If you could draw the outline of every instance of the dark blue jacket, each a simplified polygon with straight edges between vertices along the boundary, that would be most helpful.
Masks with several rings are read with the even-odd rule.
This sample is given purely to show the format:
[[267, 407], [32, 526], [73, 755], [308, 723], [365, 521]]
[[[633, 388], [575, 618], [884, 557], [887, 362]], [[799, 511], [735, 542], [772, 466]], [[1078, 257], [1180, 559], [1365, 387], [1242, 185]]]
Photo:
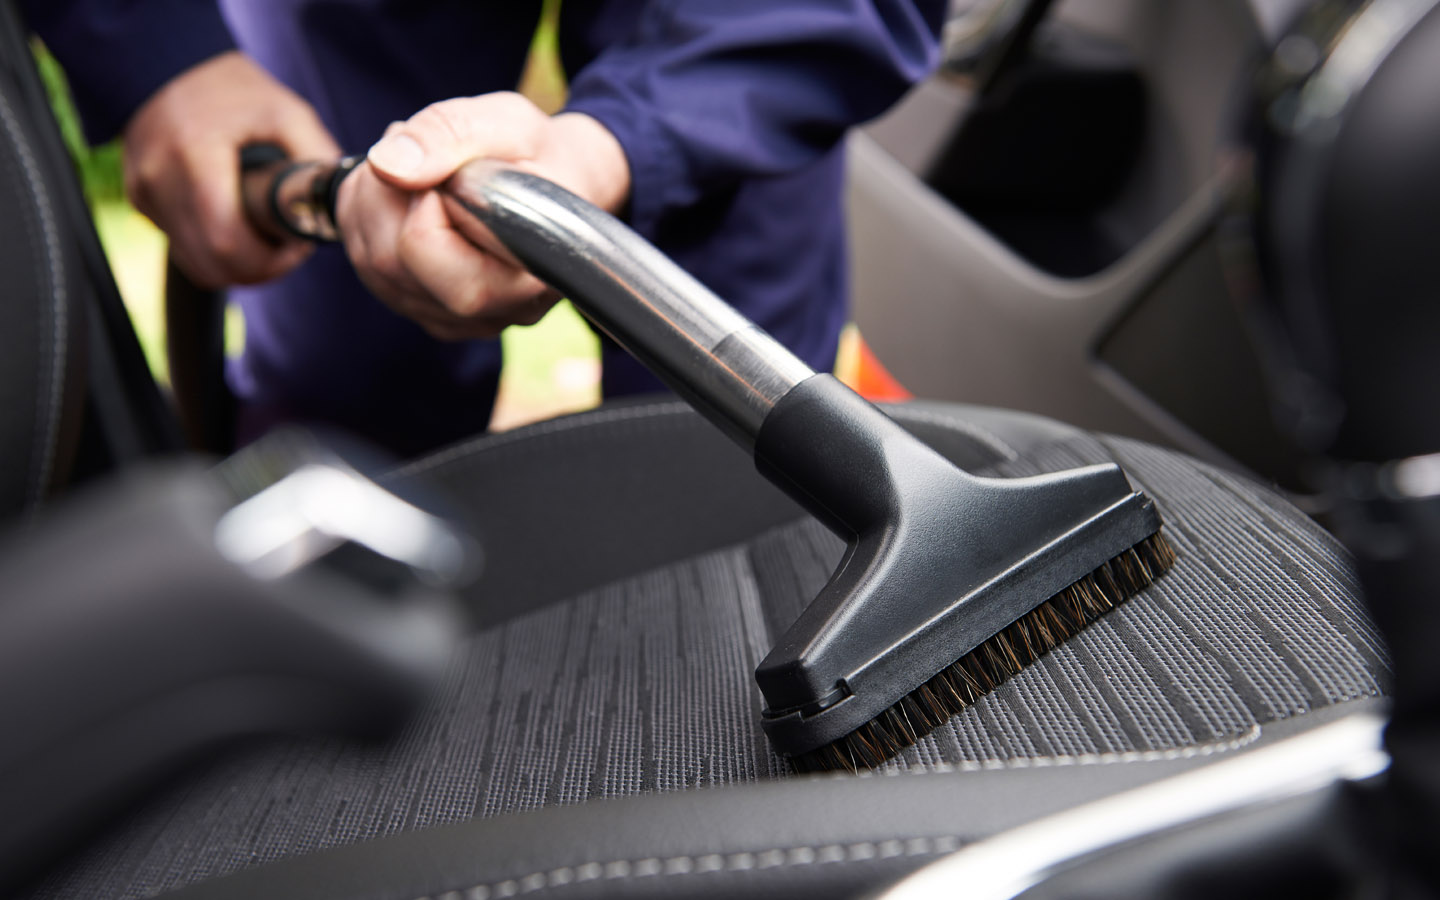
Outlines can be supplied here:
[[[817, 368], [829, 368], [844, 317], [846, 289], [840, 139], [849, 126], [879, 114], [933, 66], [945, 0], [563, 0], [560, 35], [561, 58], [572, 80], [568, 108], [597, 118], [617, 136], [631, 163], [633, 190], [628, 216], [631, 225]], [[174, 73], [236, 43], [312, 102], [347, 152], [364, 151], [389, 124], [436, 100], [515, 87], [542, 5], [536, 0], [219, 0], [229, 27], [208, 0], [28, 0], [32, 21], [69, 72], [89, 134], [98, 140], [115, 132], [147, 95]], [[276, 284], [234, 291], [247, 316], [246, 351], [230, 378], [254, 419], [315, 418], [338, 422], [410, 453], [482, 429], [488, 419], [499, 361], [498, 342], [441, 345], [367, 296], [333, 247]], [[637, 366], [607, 350], [605, 384], [610, 395], [653, 387]]]

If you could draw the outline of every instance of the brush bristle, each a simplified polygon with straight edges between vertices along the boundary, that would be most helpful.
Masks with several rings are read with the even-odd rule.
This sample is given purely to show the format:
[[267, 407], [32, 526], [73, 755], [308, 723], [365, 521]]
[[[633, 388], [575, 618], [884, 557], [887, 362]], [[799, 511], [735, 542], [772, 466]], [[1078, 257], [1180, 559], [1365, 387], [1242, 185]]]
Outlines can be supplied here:
[[938, 727], [1142, 589], [1171, 567], [1177, 554], [1159, 531], [1107, 562], [1030, 611], [853, 732], [818, 749], [791, 758], [797, 771], [858, 770], [877, 767]]

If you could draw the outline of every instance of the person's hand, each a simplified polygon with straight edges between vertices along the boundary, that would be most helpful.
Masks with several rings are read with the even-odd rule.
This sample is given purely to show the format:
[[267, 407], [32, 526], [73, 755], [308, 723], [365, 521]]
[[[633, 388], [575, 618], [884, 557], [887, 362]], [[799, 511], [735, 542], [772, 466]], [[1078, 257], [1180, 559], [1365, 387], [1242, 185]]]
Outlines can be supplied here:
[[335, 159], [341, 151], [310, 105], [241, 53], [231, 50], [188, 69], [158, 89], [132, 116], [124, 132], [124, 174], [126, 190], [134, 206], [168, 234], [175, 264], [197, 285], [208, 288], [263, 281], [278, 277], [298, 265], [314, 249], [303, 241], [276, 247], [249, 226], [241, 205], [239, 183], [239, 150], [245, 144], [267, 142], [282, 146], [296, 159]]
[[363, 281], [377, 297], [399, 313], [413, 319], [435, 337], [446, 340], [493, 337], [510, 324], [535, 324], [559, 298], [555, 292], [519, 266], [492, 237], [474, 244], [454, 228], [435, 189], [466, 162], [479, 157], [503, 160], [544, 177], [613, 213], [625, 205], [631, 183], [628, 162], [617, 139], [596, 120], [581, 114], [547, 115], [518, 94], [505, 92], [444, 101], [426, 108], [406, 122], [393, 124], [360, 166], [342, 183], [336, 215], [347, 253]]

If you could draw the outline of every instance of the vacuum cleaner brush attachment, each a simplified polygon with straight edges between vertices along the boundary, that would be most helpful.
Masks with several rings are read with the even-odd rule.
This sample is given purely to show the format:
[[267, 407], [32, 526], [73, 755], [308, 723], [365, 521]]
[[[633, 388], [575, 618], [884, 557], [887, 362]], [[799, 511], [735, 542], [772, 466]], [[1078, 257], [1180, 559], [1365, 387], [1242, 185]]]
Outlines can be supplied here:
[[817, 376], [796, 387], [769, 413], [754, 448], [759, 468], [847, 540], [846, 553], [826, 586], [760, 665], [756, 675], [767, 703], [762, 723], [773, 744], [802, 769], [862, 769], [880, 765], [1153, 581], [1174, 559], [1152, 500], [1133, 490], [1117, 465], [1099, 465], [1026, 478], [982, 478], [965, 473], [829, 376]]

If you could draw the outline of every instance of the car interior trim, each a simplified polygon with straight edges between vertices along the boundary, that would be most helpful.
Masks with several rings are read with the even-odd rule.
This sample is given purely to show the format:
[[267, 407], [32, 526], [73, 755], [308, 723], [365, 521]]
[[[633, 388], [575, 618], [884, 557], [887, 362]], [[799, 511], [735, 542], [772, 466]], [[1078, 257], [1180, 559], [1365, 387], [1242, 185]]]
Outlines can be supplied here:
[[956, 887], [962, 884], [969, 900], [997, 900], [1015, 897], [1091, 853], [1148, 834], [1251, 805], [1293, 797], [1338, 780], [1358, 780], [1381, 773], [1390, 761], [1383, 747], [1382, 734], [1386, 719], [1371, 713], [1350, 716], [1279, 743], [1206, 767], [1178, 775], [1140, 790], [1133, 790], [1037, 821], [969, 847], [911, 876], [883, 895], [884, 900], [916, 900], [954, 896]]

